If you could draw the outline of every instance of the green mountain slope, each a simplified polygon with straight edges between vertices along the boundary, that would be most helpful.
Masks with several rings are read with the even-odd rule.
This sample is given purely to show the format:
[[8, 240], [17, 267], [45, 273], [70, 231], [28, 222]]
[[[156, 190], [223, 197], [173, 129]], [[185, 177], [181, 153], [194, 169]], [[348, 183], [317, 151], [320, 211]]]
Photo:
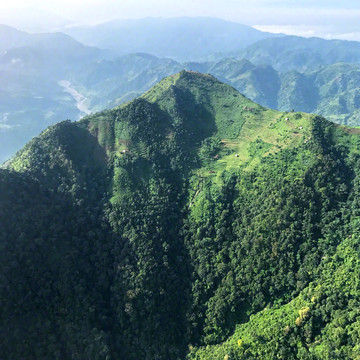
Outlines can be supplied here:
[[65, 121], [49, 128], [25, 146], [0, 174], [0, 282], [2, 358], [149, 359], [273, 358], [274, 354], [284, 358], [304, 359], [336, 356], [343, 359], [357, 358], [356, 311], [360, 295], [357, 289], [357, 241], [359, 202], [359, 129], [336, 125], [316, 116], [303, 113], [283, 113], [257, 105], [210, 75], [183, 71], [163, 80], [139, 98], [116, 108], [89, 116], [76, 123]]
[[[318, 278], [307, 287], [294, 299], [289, 303], [271, 308], [266, 308], [257, 314], [252, 316], [247, 323], [238, 325], [234, 333], [227, 341], [220, 345], [197, 349], [193, 349], [188, 358], [205, 359], [220, 359], [224, 358], [233, 359], [272, 359], [276, 358], [285, 359], [356, 359], [359, 355], [359, 298], [358, 294], [359, 250], [359, 237], [355, 234], [349, 234], [341, 243], [332, 256], [326, 258], [318, 272]], [[349, 232], [356, 229], [350, 227]]]

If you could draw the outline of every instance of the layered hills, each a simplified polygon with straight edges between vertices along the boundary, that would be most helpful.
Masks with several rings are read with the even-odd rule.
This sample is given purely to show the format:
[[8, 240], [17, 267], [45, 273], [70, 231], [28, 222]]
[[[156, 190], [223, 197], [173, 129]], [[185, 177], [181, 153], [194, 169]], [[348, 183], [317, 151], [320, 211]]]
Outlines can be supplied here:
[[271, 38], [262, 39], [242, 50], [237, 54], [240, 58], [245, 58], [256, 64], [267, 64], [273, 66], [276, 70], [283, 71], [295, 70], [300, 71], [315, 70], [322, 65], [329, 65], [337, 63], [359, 63], [360, 57], [360, 43], [356, 41], [330, 40], [315, 37], [311, 38], [305, 38], [297, 36], [283, 36]]
[[194, 70], [204, 73], [209, 73], [226, 83], [232, 86], [252, 100], [264, 106], [283, 111], [295, 110], [320, 114], [335, 122], [352, 125], [359, 125], [359, 68], [359, 64], [341, 63], [321, 66], [315, 70], [310, 68], [303, 72], [297, 70], [277, 71], [270, 65], [257, 65], [245, 59], [225, 58], [218, 61], [180, 63], [170, 59], [159, 58], [146, 54], [137, 53], [124, 56], [114, 60], [105, 60], [97, 62], [69, 76], [75, 88], [86, 96], [88, 100], [88, 106], [94, 111], [115, 106], [121, 103], [135, 98], [156, 84], [160, 79], [184, 68], [188, 70]]
[[264, 106], [284, 111], [294, 110], [320, 114], [335, 122], [358, 126], [360, 109], [358, 81], [360, 53], [358, 43], [345, 41], [277, 35], [261, 32], [247, 26], [212, 18], [191, 18], [184, 17], [172, 19], [153, 18], [115, 21], [90, 27], [74, 27], [63, 30], [89, 45], [95, 45], [100, 48], [87, 46], [62, 33], [31, 34], [0, 24], [0, 73], [3, 80], [0, 87], [0, 164], [7, 160], [28, 141], [42, 130], [64, 118], [78, 119], [87, 114], [116, 106], [139, 96], [165, 77], [184, 69], [209, 73], [232, 86], [252, 100]]
[[107, 57], [108, 52], [98, 49], [86, 46], [76, 41], [69, 36], [61, 33], [53, 33], [31, 34], [19, 31], [10, 27], [0, 25], [0, 73], [2, 81], [0, 85], [0, 164], [12, 156], [33, 137], [48, 126], [66, 118], [78, 118], [80, 113], [76, 106], [74, 99], [59, 85], [59, 81], [66, 79], [68, 73], [77, 71], [93, 62]]
[[26, 145], [0, 172], [0, 230], [1, 354], [3, 359], [25, 358], [30, 359], [185, 359], [323, 359], [327, 358], [354, 359], [358, 357], [358, 319], [360, 292], [358, 288], [359, 172], [360, 130], [331, 123], [318, 116], [298, 112], [284, 113], [257, 105], [234, 89], [211, 76], [189, 71], [182, 71], [161, 81], [141, 97], [113, 109], [88, 116], [77, 122], [64, 121], [48, 128]]
[[246, 25], [232, 22], [217, 18], [205, 17], [149, 18], [140, 19], [116, 20], [92, 26], [79, 26], [63, 29], [66, 33], [85, 44], [108, 49], [119, 55], [139, 52], [143, 52], [162, 57], [169, 57], [179, 61], [194, 61], [226, 53], [239, 50], [262, 39], [277, 36], [271, 33], [263, 32]]

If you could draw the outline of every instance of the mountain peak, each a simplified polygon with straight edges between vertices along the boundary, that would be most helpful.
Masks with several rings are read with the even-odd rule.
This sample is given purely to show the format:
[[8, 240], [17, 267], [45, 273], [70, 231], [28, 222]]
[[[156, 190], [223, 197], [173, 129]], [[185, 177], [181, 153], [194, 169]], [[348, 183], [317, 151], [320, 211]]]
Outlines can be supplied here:
[[[167, 91], [174, 86], [180, 88], [189, 87], [194, 87], [203, 88], [204, 86], [209, 87], [216, 84], [226, 87], [231, 88], [231, 86], [222, 83], [213, 76], [212, 75], [190, 70], [183, 70], [178, 73], [168, 76], [163, 79], [149, 90], [142, 95], [142, 97], [151, 102], [157, 101], [162, 94]], [[234, 91], [238, 91], [234, 89]]]
[[[193, 71], [183, 70], [176, 74], [166, 77], [139, 98], [108, 111], [104, 111], [87, 117], [77, 123], [72, 123], [70, 128], [79, 127], [88, 131], [95, 138], [108, 159], [122, 155], [124, 151], [132, 156], [147, 157], [156, 149], [175, 148], [194, 160], [201, 149], [204, 143], [214, 143], [220, 150], [217, 158], [229, 167], [242, 165], [255, 166], [260, 158], [277, 152], [283, 148], [297, 146], [311, 136], [312, 116], [300, 113], [285, 113], [265, 108], [251, 101], [232, 87], [221, 82], [211, 75]], [[13, 165], [17, 162], [26, 163], [28, 157], [27, 152], [21, 151], [13, 161]], [[239, 159], [234, 162], [234, 155]], [[39, 136], [45, 141], [44, 135]], [[31, 142], [36, 147], [37, 142]]]
[[188, 80], [192, 81], [196, 80], [205, 81], [203, 80], [213, 83], [221, 83], [219, 80], [212, 75], [208, 73], [202, 73], [197, 71], [189, 70], [183, 70], [179, 72], [179, 80]]
[[[189, 70], [183, 70], [175, 74], [164, 78], [139, 98], [117, 108], [113, 116], [116, 120], [114, 125], [109, 125], [102, 120], [98, 121], [99, 116], [95, 115], [91, 119], [90, 127], [95, 135], [109, 133], [108, 126], [115, 126], [114, 138], [103, 142], [104, 135], [99, 136], [99, 142], [111, 153], [130, 149], [133, 154], [145, 153], [139, 150], [139, 141], [145, 146], [153, 146], [156, 142], [160, 148], [175, 141], [185, 151], [197, 152], [204, 141], [221, 141], [222, 150], [217, 158], [232, 167], [247, 163], [257, 163], [260, 158], [277, 152], [282, 148], [298, 146], [311, 136], [312, 121], [313, 116], [302, 113], [284, 113], [262, 107], [244, 96], [231, 86], [223, 83], [211, 75]], [[238, 155], [238, 161], [234, 162], [234, 155]], [[127, 146], [118, 146], [119, 141]], [[263, 150], [255, 151], [258, 147]]]

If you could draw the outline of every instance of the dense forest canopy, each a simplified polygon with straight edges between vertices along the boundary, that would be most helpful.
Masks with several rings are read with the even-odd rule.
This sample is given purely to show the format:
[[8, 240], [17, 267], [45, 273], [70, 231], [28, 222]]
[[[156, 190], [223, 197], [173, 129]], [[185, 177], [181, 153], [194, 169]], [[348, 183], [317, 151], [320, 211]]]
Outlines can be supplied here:
[[6, 359], [289, 359], [355, 359], [359, 357], [359, 212], [360, 130], [333, 124], [318, 116], [297, 112], [283, 112], [267, 109], [250, 101], [233, 88], [218, 81], [212, 76], [189, 71], [183, 71], [163, 80], [139, 98], [113, 109], [88, 116], [78, 122], [65, 121], [50, 127], [26, 145], [0, 172], [0, 309], [1, 358]]

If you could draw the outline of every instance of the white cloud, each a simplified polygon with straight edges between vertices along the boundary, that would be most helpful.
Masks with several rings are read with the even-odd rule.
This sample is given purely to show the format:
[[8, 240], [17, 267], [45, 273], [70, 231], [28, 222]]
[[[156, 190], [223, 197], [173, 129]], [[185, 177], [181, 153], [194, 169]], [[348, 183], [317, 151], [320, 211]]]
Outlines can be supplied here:
[[335, 37], [347, 39], [358, 39], [360, 30], [360, 4], [352, 0], [342, 0], [341, 2], [333, 0], [250, 0], [145, 0], [27, 0], [0, 0], [0, 23], [7, 23], [16, 27], [28, 30], [32, 27], [34, 31], [43, 31], [61, 27], [70, 24], [64, 19], [70, 19], [70, 23], [87, 23], [93, 24], [117, 18], [165, 17], [186, 16], [213, 16], [250, 25], [256, 24], [257, 28], [269, 31], [305, 36]]
[[336, 34], [333, 38], [344, 40], [360, 41], [360, 32], [351, 32], [353, 33]]
[[345, 40], [360, 41], [360, 32], [352, 32], [348, 33], [340, 32], [336, 31], [336, 28], [329, 26], [321, 26], [299, 25], [256, 25], [253, 27], [259, 30], [267, 32], [305, 37], [319, 37], [327, 39], [336, 39]]
[[295, 35], [305, 37], [313, 37], [320, 33], [324, 31], [324, 28], [305, 25], [269, 25], [254, 25], [253, 27], [261, 31], [274, 33], [278, 34]]

